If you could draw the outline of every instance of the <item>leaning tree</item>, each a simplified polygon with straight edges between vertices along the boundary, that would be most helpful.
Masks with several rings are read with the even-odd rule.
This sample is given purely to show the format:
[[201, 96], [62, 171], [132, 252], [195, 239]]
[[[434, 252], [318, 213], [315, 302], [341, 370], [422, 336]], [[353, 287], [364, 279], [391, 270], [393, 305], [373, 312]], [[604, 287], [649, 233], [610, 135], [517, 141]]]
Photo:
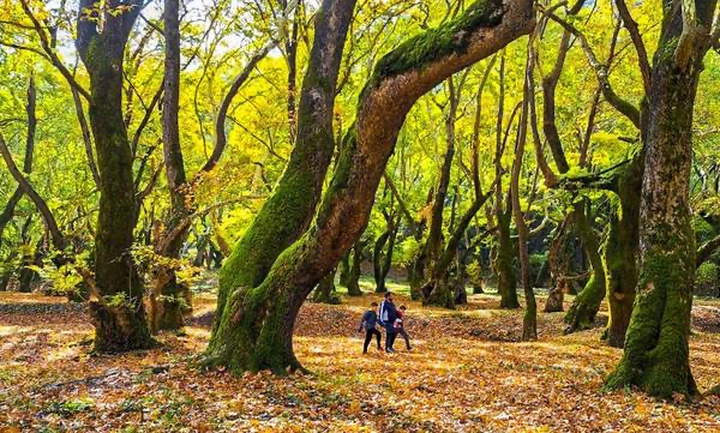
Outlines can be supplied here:
[[[358, 238], [366, 226], [377, 188], [407, 113], [419, 98], [451, 75], [487, 57], [518, 38], [531, 32], [535, 25], [533, 3], [528, 0], [481, 0], [470, 5], [463, 14], [439, 27], [424, 32], [408, 40], [386, 55], [379, 61], [359, 98], [356, 121], [343, 140], [332, 178], [310, 228], [296, 241], [281, 253], [261, 281], [251, 281], [246, 278], [232, 282], [232, 269], [223, 269], [223, 299], [219, 307], [207, 355], [207, 366], [224, 365], [235, 371], [269, 369], [278, 373], [301, 367], [293, 352], [292, 337], [296, 317], [306, 297], [323, 277], [333, 269]], [[276, 212], [259, 214], [268, 225], [282, 224], [293, 208], [279, 207]], [[246, 263], [270, 246], [266, 244], [254, 244], [253, 249], [242, 252], [247, 258], [234, 253], [236, 261]], [[270, 201], [286, 196], [297, 196], [307, 191], [282, 191], [282, 180]], [[326, 9], [320, 18], [332, 16], [333, 9]], [[337, 44], [328, 44], [327, 49], [335, 49]], [[259, 269], [252, 272], [256, 276], [262, 274]], [[328, 37], [319, 40], [327, 44]], [[330, 2], [337, 6], [343, 2]]]

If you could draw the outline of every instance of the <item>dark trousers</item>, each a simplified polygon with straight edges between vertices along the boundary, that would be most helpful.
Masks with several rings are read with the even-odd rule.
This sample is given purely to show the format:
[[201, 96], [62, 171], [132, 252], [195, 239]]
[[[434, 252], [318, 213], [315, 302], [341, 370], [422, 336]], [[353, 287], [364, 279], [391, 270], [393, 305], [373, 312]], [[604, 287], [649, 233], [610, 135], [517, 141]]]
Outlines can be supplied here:
[[386, 350], [393, 349], [393, 345], [397, 334], [395, 329], [392, 324], [385, 326], [386, 332], [385, 348]]
[[399, 334], [404, 338], [406, 345], [406, 349], [409, 350], [411, 349], [410, 341], [409, 340], [409, 336], [405, 330], [404, 327], [400, 327], [402, 328], [397, 328], [397, 334]]
[[363, 348], [363, 352], [366, 353], [369, 345], [372, 339], [373, 335], [376, 337], [377, 343], [377, 347], [380, 348], [381, 346], [381, 332], [374, 328], [370, 329], [367, 329]]

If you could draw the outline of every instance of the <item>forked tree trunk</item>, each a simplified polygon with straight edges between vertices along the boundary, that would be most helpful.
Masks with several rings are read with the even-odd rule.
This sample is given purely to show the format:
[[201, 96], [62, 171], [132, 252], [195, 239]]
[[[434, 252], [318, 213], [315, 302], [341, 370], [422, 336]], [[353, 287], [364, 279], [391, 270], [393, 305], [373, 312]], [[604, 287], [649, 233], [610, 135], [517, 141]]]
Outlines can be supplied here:
[[334, 150], [334, 140], [332, 124], [335, 91], [341, 58], [347, 32], [356, 0], [323, 0], [322, 13], [316, 16], [314, 41], [301, 93], [299, 106], [297, 138], [287, 166], [272, 195], [265, 203], [242, 238], [234, 248], [220, 271], [217, 311], [208, 351], [211, 357], [226, 351], [226, 340], [230, 339], [226, 311], [235, 310], [233, 303], [246, 296], [264, 280], [278, 256], [303, 234], [311, 222], [322, 192], [323, 183]]
[[652, 72], [645, 160], [640, 208], [639, 242], [640, 246], [640, 269], [635, 304], [627, 332], [623, 357], [607, 380], [607, 385], [614, 389], [636, 384], [652, 395], [669, 399], [676, 393], [687, 395], [697, 393], [697, 388], [689, 366], [690, 318], [695, 267], [695, 242], [689, 205], [689, 182], [692, 159], [692, 128], [694, 103], [704, 55], [709, 47], [709, 34], [717, 1], [690, 1], [670, 5], [666, 10]]
[[152, 342], [146, 321], [143, 303], [144, 285], [131, 256], [134, 229], [138, 215], [133, 176], [133, 157], [122, 113], [123, 68], [124, 50], [130, 32], [139, 14], [143, 2], [139, 0], [130, 1], [127, 9], [120, 14], [101, 8], [99, 0], [81, 0], [79, 4], [76, 46], [90, 77], [89, 114], [96, 147], [101, 180], [98, 219], [95, 242], [95, 279], [99, 293], [104, 299], [90, 304], [96, 330], [94, 350], [104, 352], [122, 351], [149, 347]]
[[406, 115], [417, 99], [451, 75], [490, 55], [533, 29], [534, 21], [532, 3], [528, 1], [509, 1], [483, 0], [468, 7], [464, 14], [438, 28], [423, 33], [407, 41], [381, 59], [360, 97], [356, 124], [347, 135], [343, 143], [331, 183], [328, 187], [313, 224], [307, 232], [278, 258], [264, 281], [250, 289], [233, 291], [227, 298], [226, 307], [218, 313], [220, 323], [216, 328], [208, 353], [208, 365], [224, 365], [235, 371], [266, 369], [281, 373], [301, 367], [293, 352], [292, 333], [298, 312], [306, 297], [320, 280], [334, 267], [365, 229], [379, 183]]

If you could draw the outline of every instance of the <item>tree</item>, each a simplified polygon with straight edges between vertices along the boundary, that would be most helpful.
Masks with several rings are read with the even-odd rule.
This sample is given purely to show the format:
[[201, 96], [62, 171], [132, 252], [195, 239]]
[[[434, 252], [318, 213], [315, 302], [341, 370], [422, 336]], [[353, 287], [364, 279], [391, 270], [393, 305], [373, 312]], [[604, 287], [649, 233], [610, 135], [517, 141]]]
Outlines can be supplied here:
[[135, 193], [133, 171], [133, 155], [122, 113], [123, 73], [125, 45], [143, 5], [141, 0], [104, 3], [98, 0], [80, 0], [78, 12], [76, 47], [90, 77], [90, 91], [79, 92], [88, 99], [90, 122], [95, 142], [100, 178], [100, 205], [95, 240], [94, 278], [101, 298], [90, 304], [96, 330], [94, 346], [97, 351], [109, 352], [148, 348], [152, 343], [145, 317], [145, 310], [143, 305], [144, 285], [132, 258], [133, 232], [138, 216], [138, 201]]
[[696, 250], [689, 206], [689, 181], [692, 157], [692, 132], [693, 108], [703, 59], [712, 42], [711, 29], [717, 1], [664, 3], [664, 13], [659, 44], [654, 56], [649, 95], [649, 111], [640, 212], [640, 267], [635, 304], [626, 336], [623, 357], [606, 382], [611, 389], [635, 384], [656, 397], [671, 398], [675, 392], [686, 395], [697, 393], [697, 389], [689, 365], [689, 337]]
[[292, 349], [292, 335], [296, 317], [306, 297], [316, 285], [338, 262], [359, 237], [366, 226], [377, 188], [405, 117], [418, 98], [451, 75], [494, 53], [516, 39], [530, 32], [534, 26], [534, 11], [530, 1], [480, 1], [469, 6], [463, 14], [439, 27], [422, 33], [408, 40], [382, 58], [376, 66], [360, 97], [355, 125], [344, 138], [332, 180], [325, 193], [313, 223], [303, 236], [280, 255], [264, 279], [249, 289], [238, 290], [238, 285], [220, 309], [208, 352], [208, 365], [227, 365], [234, 371], [269, 369], [279, 374], [301, 367]]

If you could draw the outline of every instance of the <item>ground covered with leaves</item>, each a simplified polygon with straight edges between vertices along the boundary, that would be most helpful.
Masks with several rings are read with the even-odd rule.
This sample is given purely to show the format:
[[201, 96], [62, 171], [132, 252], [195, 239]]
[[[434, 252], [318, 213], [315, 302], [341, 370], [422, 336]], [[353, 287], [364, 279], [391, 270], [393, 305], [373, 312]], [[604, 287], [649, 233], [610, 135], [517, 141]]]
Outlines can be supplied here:
[[[622, 353], [600, 342], [601, 327], [563, 337], [562, 313], [539, 315], [539, 342], [520, 344], [521, 312], [497, 310], [498, 299], [491, 295], [471, 296], [471, 304], [457, 311], [426, 309], [403, 298], [399, 301], [409, 306], [407, 328], [414, 340], [415, 350], [407, 353], [399, 339], [393, 356], [372, 350], [367, 356], [361, 354], [361, 335], [356, 332], [360, 316], [375, 295], [343, 299], [344, 305], [305, 304], [301, 312], [294, 342], [298, 357], [312, 373], [277, 377], [265, 373], [239, 376], [223, 371], [203, 372], [195, 364], [208, 339], [215, 299], [209, 295], [196, 299], [195, 312], [184, 333], [159, 335], [157, 349], [114, 356], [98, 356], [90, 354], [93, 329], [82, 305], [65, 303], [62, 299], [23, 294], [0, 293], [0, 431], [258, 431], [397, 432], [554, 431], [603, 432], [607, 431], [720, 432], [720, 398], [710, 396], [690, 402], [659, 402], [631, 389], [609, 393], [601, 391], [603, 379]], [[699, 388], [704, 391], [720, 382], [720, 304], [716, 301], [695, 301], [690, 359]]]

